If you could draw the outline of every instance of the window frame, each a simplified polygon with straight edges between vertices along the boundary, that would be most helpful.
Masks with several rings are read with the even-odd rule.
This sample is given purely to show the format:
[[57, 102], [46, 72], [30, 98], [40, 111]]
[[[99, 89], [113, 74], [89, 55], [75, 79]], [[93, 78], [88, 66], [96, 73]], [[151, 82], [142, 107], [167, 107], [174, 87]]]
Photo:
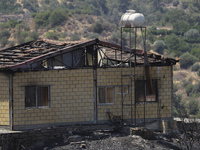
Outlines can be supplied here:
[[[123, 88], [123, 95], [128, 94], [129, 94], [129, 86], [128, 85], [124, 85]], [[117, 88], [118, 92], [117, 90], [118, 95], [121, 95], [121, 89], [120, 89], [122, 87], [120, 86], [117, 87], [118, 89]], [[127, 91], [128, 89], [127, 93], [124, 93], [124, 87], [127, 87]], [[119, 88], [120, 90], [120, 94], [119, 92]]]
[[[99, 88], [98, 90], [98, 94], [99, 102], [98, 100], [99, 104], [100, 105], [104, 106], [107, 105], [114, 105], [115, 101], [115, 86], [102, 86], [97, 87]], [[113, 103], [107, 103], [107, 88], [111, 88], [112, 87], [113, 93]], [[103, 88], [105, 89], [105, 103], [100, 103], [100, 88]]]
[[[152, 86], [156, 88], [152, 90], [155, 92], [155, 101], [140, 101], [136, 100], [136, 103], [145, 103], [143, 102], [148, 103], [157, 103], [158, 101], [158, 79], [152, 79], [152, 82], [155, 82], [155, 85]], [[145, 80], [145, 84], [144, 86], [145, 90], [145, 95], [148, 96], [147, 93], [148, 84], [147, 86], [147, 80]], [[144, 80], [135, 80], [138, 81], [144, 81]], [[136, 90], [136, 87], [135, 88]], [[135, 92], [136, 94], [136, 91]]]
[[[50, 85], [31, 85], [29, 86], [23, 86], [25, 87], [24, 94], [25, 109], [39, 109], [46, 108], [50, 108]], [[36, 89], [36, 97], [35, 102], [36, 100], [36, 106], [34, 107], [26, 107], [26, 87], [35, 87]], [[38, 106], [38, 98], [37, 94], [38, 96], [37, 89], [39, 87], [47, 87], [48, 89], [48, 105], [46, 106]]]

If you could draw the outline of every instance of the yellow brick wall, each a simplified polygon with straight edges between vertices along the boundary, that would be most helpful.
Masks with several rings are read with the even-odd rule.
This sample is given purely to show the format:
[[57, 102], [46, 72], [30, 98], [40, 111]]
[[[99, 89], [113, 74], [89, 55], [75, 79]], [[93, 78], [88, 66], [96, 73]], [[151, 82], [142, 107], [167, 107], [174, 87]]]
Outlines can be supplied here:
[[[13, 106], [14, 110], [14, 126], [21, 125], [37, 124], [56, 123], [76, 122], [80, 122], [93, 121], [93, 100], [92, 102], [93, 94], [93, 69], [77, 69], [75, 70], [60, 70], [32, 72], [19, 73], [15, 73], [13, 79], [14, 93], [13, 91], [14, 97], [14, 102]], [[29, 85], [50, 85], [50, 108], [32, 109], [25, 109], [25, 98], [24, 94], [25, 88], [24, 86], [28, 86]]]
[[[146, 106], [145, 117], [148, 118], [156, 118], [160, 117], [163, 118], [172, 117], [171, 110], [171, 79], [172, 81], [171, 74], [171, 67], [169, 66], [163, 66], [161, 67], [150, 67], [150, 72], [152, 80], [153, 79], [158, 79], [158, 99], [161, 99], [161, 104], [160, 102], [159, 106], [157, 102], [146, 103], [145, 108]], [[118, 85], [121, 85], [121, 68], [101, 68], [99, 69], [98, 70], [98, 86], [114, 86], [115, 93], [114, 100], [114, 105], [98, 105], [98, 116], [99, 120], [108, 120], [109, 118], [107, 113], [105, 112], [108, 108], [114, 115], [121, 116], [121, 95], [118, 94]], [[136, 117], [139, 118], [144, 118], [144, 104], [137, 104], [136, 113]], [[126, 119], [131, 119], [131, 107], [129, 106], [124, 106], [124, 111], [123, 118]], [[136, 79], [141, 80], [143, 76], [143, 67], [138, 67], [137, 66], [136, 71], [137, 76]], [[131, 95], [129, 91], [129, 94], [125, 94], [124, 97], [124, 104], [131, 104]], [[130, 85], [131, 81], [129, 77], [123, 77], [123, 85]], [[123, 68], [122, 73], [123, 71], [123, 75], [130, 75], [130, 68]], [[134, 103], [134, 82], [132, 82], [132, 95], [133, 105]], [[134, 109], [134, 104], [133, 107], [132, 112], [133, 118], [135, 118]], [[165, 106], [160, 110], [160, 114], [158, 113], [159, 111], [160, 106]], [[132, 74], [134, 74], [134, 70], [132, 67]], [[128, 90], [131, 90], [130, 86]]]
[[0, 73], [0, 125], [9, 125], [9, 74], [5, 73]]
[[[61, 70], [43, 71], [33, 72], [15, 73], [13, 78], [14, 98], [14, 102], [13, 106], [14, 110], [14, 125], [23, 125], [38, 124], [55, 123], [78, 122], [92, 122], [93, 120], [93, 69], [78, 69], [74, 70]], [[99, 121], [108, 120], [108, 116], [105, 111], [108, 109], [115, 115], [121, 116], [121, 95], [118, 95], [118, 88], [121, 84], [121, 68], [97, 68], [97, 86], [115, 86], [114, 105], [105, 105], [103, 106], [98, 104], [98, 117]], [[158, 99], [161, 99], [161, 103], [160, 106], [164, 106], [160, 113], [160, 117], [164, 118], [173, 116], [171, 114], [171, 67], [165, 66], [161, 67], [150, 67], [150, 72], [152, 79], [158, 79]], [[25, 86], [29, 85], [50, 85], [50, 108], [34, 109], [25, 109], [25, 100], [24, 94]], [[148, 103], [147, 102], [145, 114], [146, 118], [158, 118], [158, 102]], [[144, 114], [144, 109], [143, 104], [137, 104], [137, 118], [143, 118]], [[124, 119], [130, 119], [131, 111], [130, 106], [126, 106], [128, 107], [124, 107]], [[136, 70], [137, 78], [141, 81], [143, 73], [143, 67], [137, 67]], [[130, 98], [131, 94], [125, 94], [124, 97], [124, 104], [130, 104]], [[123, 81], [123, 85], [130, 85], [130, 78], [124, 76]], [[123, 75], [130, 74], [129, 68], [123, 68]], [[134, 104], [134, 89], [132, 87], [133, 99]], [[134, 105], [133, 107], [133, 118], [134, 116]], [[134, 87], [134, 81], [132, 86]], [[133, 68], [132, 71], [133, 74]]]

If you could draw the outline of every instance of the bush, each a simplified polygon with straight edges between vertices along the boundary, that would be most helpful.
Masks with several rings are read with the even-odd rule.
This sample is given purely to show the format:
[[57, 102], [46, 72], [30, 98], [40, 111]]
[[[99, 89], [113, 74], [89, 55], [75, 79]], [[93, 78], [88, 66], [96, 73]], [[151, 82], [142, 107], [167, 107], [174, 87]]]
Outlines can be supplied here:
[[198, 71], [200, 68], [200, 64], [198, 62], [194, 63], [191, 67], [191, 71]]
[[1, 47], [5, 47], [8, 42], [8, 41], [7, 37], [3, 37], [0, 42], [1, 43]]
[[200, 76], [200, 68], [197, 72], [197, 75]]
[[51, 13], [49, 18], [52, 26], [58, 25], [64, 21], [68, 18], [67, 13], [63, 10], [58, 9], [56, 10], [55, 10]]
[[61, 33], [60, 36], [62, 38], [66, 38], [67, 37], [67, 33], [63, 32], [65, 33]]
[[29, 37], [24, 41], [27, 42], [34, 41], [34, 39], [30, 37]]
[[26, 31], [22, 31], [20, 34], [21, 37], [25, 38], [30, 34]]
[[8, 41], [8, 43], [9, 47], [13, 47], [15, 45], [15, 41]]
[[185, 53], [181, 55], [180, 58], [180, 67], [184, 69], [186, 69], [190, 66], [194, 64], [194, 63], [198, 61], [198, 60], [199, 59], [194, 56], [188, 53]]
[[72, 34], [70, 38], [70, 41], [79, 41], [80, 39], [79, 34], [78, 36], [75, 32], [75, 34]]
[[99, 38], [99, 34], [97, 33], [93, 33], [91, 34], [86, 38], [89, 39]]
[[8, 39], [9, 38], [11, 34], [10, 31], [6, 30], [4, 30], [0, 32], [0, 38], [6, 37]]
[[160, 54], [163, 54], [164, 50], [165, 45], [166, 46], [163, 40], [158, 40], [154, 42], [153, 49], [154, 51]]
[[59, 39], [56, 32], [47, 32], [45, 37], [48, 39], [57, 40]]
[[193, 86], [194, 88], [193, 84], [188, 84], [185, 88], [187, 95], [188, 97], [193, 90]]
[[10, 19], [12, 20], [8, 20], [10, 21], [8, 22], [12, 28], [16, 28], [15, 27], [18, 23], [18, 21], [13, 19]]
[[[146, 51], [150, 52], [149, 51], [151, 50], [151, 44], [147, 39], [146, 42]], [[144, 44], [143, 39], [140, 44], [144, 50]]]
[[39, 34], [38, 33], [33, 31], [33, 33], [32, 31], [29, 35], [29, 37], [35, 40], [37, 40], [39, 36]]
[[185, 34], [184, 32], [184, 38], [195, 38], [199, 37], [199, 31], [196, 29], [192, 29], [188, 30]]
[[57, 27], [56, 30], [60, 32], [61, 32], [61, 27]]
[[199, 101], [192, 99], [191, 99], [188, 105], [189, 113], [189, 114], [194, 115], [196, 115], [199, 111]]
[[92, 31], [100, 34], [103, 30], [104, 28], [104, 26], [101, 22], [97, 21], [92, 27]]
[[31, 16], [33, 18], [35, 18], [37, 15], [37, 13], [32, 13]]
[[19, 44], [21, 44], [25, 43], [25, 38], [21, 37], [20, 36], [17, 40], [18, 45]]
[[200, 81], [197, 81], [199, 82], [194, 85], [192, 93], [199, 93], [200, 91]]
[[178, 6], [179, 4], [179, 0], [174, 0], [173, 2], [173, 6]]

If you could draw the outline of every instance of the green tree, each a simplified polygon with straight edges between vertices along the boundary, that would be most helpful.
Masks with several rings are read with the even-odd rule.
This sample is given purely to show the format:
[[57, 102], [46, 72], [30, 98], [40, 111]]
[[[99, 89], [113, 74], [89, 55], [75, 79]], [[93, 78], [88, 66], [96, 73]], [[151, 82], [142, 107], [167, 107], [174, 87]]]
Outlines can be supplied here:
[[195, 55], [200, 61], [200, 48], [194, 48], [190, 51], [190, 55], [191, 53], [194, 57]]
[[199, 37], [199, 31], [196, 29], [192, 29], [188, 30], [185, 34], [184, 32], [184, 37], [187, 38], [195, 38]]
[[30, 34], [26, 31], [22, 31], [20, 34], [21, 37], [25, 38]]
[[8, 39], [11, 35], [10, 31], [6, 30], [4, 30], [0, 32], [0, 38], [6, 37]]
[[185, 52], [190, 51], [190, 47], [189, 46], [184, 40], [179, 38], [179, 37], [174, 34], [171, 34], [171, 35], [165, 38], [166, 44], [170, 52], [172, 52], [176, 55], [174, 56], [179, 56]]
[[104, 27], [104, 25], [100, 22], [98, 21], [95, 23], [94, 24], [92, 27], [92, 31], [96, 33], [100, 33], [99, 34], [103, 31]]
[[30, 33], [29, 36], [31, 39], [36, 40], [38, 39], [39, 35], [37, 32], [34, 31]]
[[57, 33], [55, 32], [47, 32], [45, 37], [48, 39], [57, 40], [59, 39]]
[[199, 59], [194, 56], [188, 53], [185, 53], [181, 55], [180, 58], [180, 67], [186, 69], [190, 66], [194, 64], [194, 63], [198, 61], [198, 60]]
[[1, 47], [5, 47], [8, 42], [8, 41], [7, 37], [3, 37], [0, 41], [1, 45]]
[[191, 67], [191, 71], [198, 71], [200, 69], [200, 65], [199, 62], [194, 63]]
[[70, 41], [79, 41], [80, 39], [79, 34], [78, 36], [75, 32], [75, 34], [72, 34], [70, 38]]
[[192, 99], [189, 101], [188, 107], [189, 111], [189, 114], [194, 115], [196, 115], [199, 111], [199, 101]]
[[158, 40], [154, 42], [153, 46], [153, 50], [158, 53], [161, 54], [163, 54], [165, 46], [166, 46], [163, 40]]
[[193, 86], [194, 88], [193, 84], [188, 84], [185, 88], [187, 95], [188, 97], [193, 90]]
[[198, 69], [197, 74], [199, 77], [200, 75], [200, 69]]
[[67, 19], [68, 17], [67, 13], [63, 10], [59, 9], [55, 10], [50, 14], [50, 21], [52, 26], [58, 25]]
[[15, 41], [8, 41], [8, 43], [9, 47], [13, 47], [15, 45]]
[[21, 37], [20, 36], [17, 40], [18, 45], [19, 44], [21, 44], [25, 43], [25, 38]]
[[12, 28], [16, 28], [15, 27], [18, 23], [18, 21], [13, 19], [10, 19], [12, 20], [8, 20], [10, 21], [8, 22]]

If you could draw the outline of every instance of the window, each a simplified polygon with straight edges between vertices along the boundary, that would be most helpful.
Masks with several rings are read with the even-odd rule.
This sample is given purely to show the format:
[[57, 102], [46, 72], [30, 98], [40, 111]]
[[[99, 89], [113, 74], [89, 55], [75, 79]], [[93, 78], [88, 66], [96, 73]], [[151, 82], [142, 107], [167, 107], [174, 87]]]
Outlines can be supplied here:
[[29, 86], [25, 87], [25, 107], [28, 108], [36, 108], [45, 107], [49, 107], [49, 86]]
[[99, 90], [99, 104], [113, 104], [114, 102], [114, 87], [100, 87]]
[[[129, 94], [129, 87], [127, 86], [123, 86], [123, 94]], [[118, 94], [121, 94], [121, 86], [119, 86], [118, 89]]]
[[148, 86], [148, 82], [146, 80], [145, 82], [142, 80], [137, 80], [135, 84], [136, 85], [135, 88], [136, 98], [136, 102], [144, 102], [144, 89], [146, 89], [146, 102], [153, 102], [157, 101], [158, 96], [157, 95], [157, 80], [152, 80], [153, 90], [153, 94], [150, 94]]

